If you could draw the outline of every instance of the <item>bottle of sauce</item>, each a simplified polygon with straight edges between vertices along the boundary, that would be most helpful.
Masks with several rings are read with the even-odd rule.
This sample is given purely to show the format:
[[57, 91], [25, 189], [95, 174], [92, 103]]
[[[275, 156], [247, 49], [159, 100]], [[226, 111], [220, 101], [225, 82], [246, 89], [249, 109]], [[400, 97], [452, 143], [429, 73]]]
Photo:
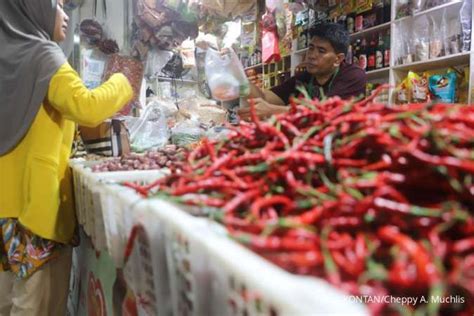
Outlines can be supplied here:
[[368, 54], [367, 60], [368, 58], [367, 65], [367, 70], [370, 71], [375, 69], [376, 59], [376, 42], [375, 37], [373, 34], [369, 43], [369, 46], [367, 56]]
[[375, 67], [376, 69], [380, 69], [384, 67], [384, 48], [385, 50], [384, 43], [382, 33], [379, 33], [378, 36], [378, 41], [376, 50], [375, 55]]
[[389, 67], [390, 65], [390, 31], [387, 31], [384, 41], [384, 67]]
[[363, 38], [361, 42], [359, 58], [359, 65], [362, 69], [366, 71], [367, 69], [368, 64], [367, 51], [368, 45], [367, 47], [367, 42], [365, 38]]

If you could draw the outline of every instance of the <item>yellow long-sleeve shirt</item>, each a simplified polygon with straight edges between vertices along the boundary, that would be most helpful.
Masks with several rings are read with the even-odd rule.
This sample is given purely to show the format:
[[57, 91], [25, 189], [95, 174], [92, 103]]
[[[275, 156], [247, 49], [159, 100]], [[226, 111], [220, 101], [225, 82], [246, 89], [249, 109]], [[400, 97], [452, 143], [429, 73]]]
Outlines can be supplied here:
[[88, 90], [83, 84], [79, 76], [69, 64], [65, 62], [51, 79], [47, 95], [26, 135], [18, 145], [9, 153], [0, 157], [0, 218], [17, 218], [22, 225], [40, 237], [64, 243], [69, 242], [74, 232], [75, 220], [72, 186], [68, 165], [74, 134], [74, 122], [86, 126], [95, 126], [121, 109], [133, 97], [133, 90], [125, 76], [117, 73], [101, 86], [93, 90]]

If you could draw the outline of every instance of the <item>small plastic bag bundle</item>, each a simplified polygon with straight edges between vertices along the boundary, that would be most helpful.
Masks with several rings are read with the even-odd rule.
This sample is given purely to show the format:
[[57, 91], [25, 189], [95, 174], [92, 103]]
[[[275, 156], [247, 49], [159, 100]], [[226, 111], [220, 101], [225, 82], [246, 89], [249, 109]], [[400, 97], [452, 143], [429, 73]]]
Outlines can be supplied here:
[[200, 122], [194, 119], [188, 119], [179, 123], [171, 129], [171, 140], [173, 144], [180, 146], [186, 146], [191, 144], [196, 143], [204, 136], [204, 130], [200, 126]]
[[161, 108], [161, 103], [153, 100], [146, 108], [141, 116], [130, 128], [130, 136], [132, 149], [135, 151], [143, 151], [151, 149], [160, 148], [167, 144], [169, 138], [169, 134], [166, 117]]
[[212, 94], [213, 98], [222, 101], [227, 101], [234, 100], [249, 94], [249, 83], [247, 77], [246, 77], [241, 63], [234, 51], [230, 47], [224, 54], [213, 49], [209, 48], [206, 55], [205, 70], [208, 84]]

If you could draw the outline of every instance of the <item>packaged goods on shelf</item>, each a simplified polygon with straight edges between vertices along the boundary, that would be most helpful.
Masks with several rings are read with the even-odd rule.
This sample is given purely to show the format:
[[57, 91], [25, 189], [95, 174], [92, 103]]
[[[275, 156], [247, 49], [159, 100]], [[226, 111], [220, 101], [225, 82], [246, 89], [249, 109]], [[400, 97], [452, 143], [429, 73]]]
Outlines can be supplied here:
[[462, 52], [461, 42], [462, 34], [460, 21], [458, 16], [447, 9], [443, 9], [436, 14], [428, 14], [414, 17], [413, 20], [407, 20], [402, 23], [398, 24], [398, 33], [403, 42], [403, 48], [396, 51], [396, 57], [395, 62], [399, 65], [419, 61], [425, 61]]
[[390, 30], [377, 32], [370, 35], [365, 35], [362, 39], [358, 38], [349, 45], [348, 52], [346, 55], [346, 63], [359, 65], [363, 69], [369, 71], [389, 67], [390, 63]]
[[425, 102], [429, 101], [430, 96], [429, 95], [429, 88], [428, 79], [426, 74], [419, 75], [415, 73], [410, 71], [407, 77], [409, 84], [409, 88], [411, 91], [410, 95], [411, 97], [411, 102]]
[[367, 83], [366, 92], [366, 97], [370, 97], [376, 91], [378, 93], [374, 99], [374, 102], [387, 103], [388, 103], [389, 99], [389, 95], [388, 90], [385, 90], [381, 92], [377, 90], [382, 84], [380, 83], [369, 83], [371, 82]]
[[431, 70], [420, 73], [409, 71], [407, 77], [400, 82], [394, 92], [395, 94], [396, 103], [400, 104], [412, 102], [427, 102], [432, 101], [446, 103], [466, 103], [468, 96], [469, 67], [454, 67], [454, 68]]
[[395, 18], [398, 19], [419, 13], [439, 6], [448, 4], [450, 3], [459, 2], [459, 0], [416, 0], [412, 1], [404, 0], [397, 0], [395, 8], [396, 12]]
[[454, 103], [456, 99], [456, 92], [457, 76], [455, 72], [449, 72], [445, 74], [434, 74], [429, 77], [429, 89], [432, 94], [434, 99], [440, 102], [449, 103]]

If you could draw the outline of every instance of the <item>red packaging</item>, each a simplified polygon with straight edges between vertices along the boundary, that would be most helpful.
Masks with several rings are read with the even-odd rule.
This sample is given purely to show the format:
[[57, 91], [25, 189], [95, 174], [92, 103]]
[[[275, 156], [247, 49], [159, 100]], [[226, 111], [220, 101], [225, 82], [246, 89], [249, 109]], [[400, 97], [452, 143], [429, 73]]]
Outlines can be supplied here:
[[143, 78], [144, 72], [144, 67], [142, 63], [138, 60], [131, 57], [115, 54], [110, 57], [106, 69], [104, 73], [104, 81], [109, 79], [113, 73], [121, 73], [125, 75], [128, 79], [132, 87], [134, 92], [134, 96], [131, 102], [124, 107], [122, 109], [117, 115], [130, 115], [133, 108], [140, 108], [140, 104], [138, 99]]

